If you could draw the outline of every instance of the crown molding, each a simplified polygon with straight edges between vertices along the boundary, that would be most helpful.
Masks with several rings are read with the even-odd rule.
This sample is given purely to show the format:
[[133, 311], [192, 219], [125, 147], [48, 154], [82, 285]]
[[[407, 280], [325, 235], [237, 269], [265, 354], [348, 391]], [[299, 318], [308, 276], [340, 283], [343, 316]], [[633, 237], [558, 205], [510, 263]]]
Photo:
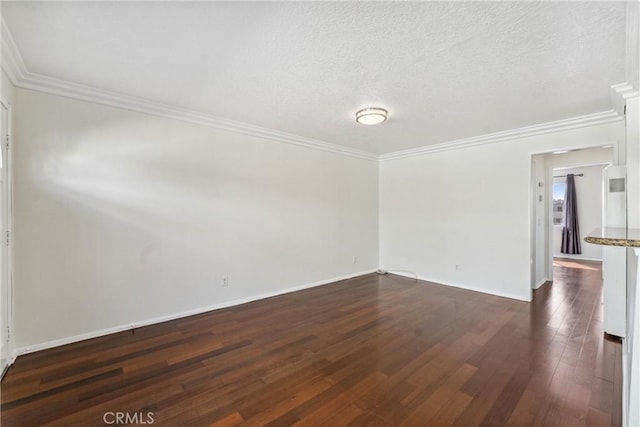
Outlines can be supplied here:
[[625, 115], [624, 108], [626, 104], [626, 100], [633, 97], [640, 96], [640, 91], [634, 88], [630, 83], [625, 82], [611, 86], [611, 98], [613, 109], [615, 112], [621, 116]]
[[226, 119], [141, 98], [110, 91], [95, 88], [31, 72], [26, 67], [21, 55], [5, 22], [2, 19], [2, 68], [13, 85], [19, 88], [28, 89], [128, 110], [205, 126], [217, 129], [323, 151], [341, 154], [364, 159], [378, 161], [378, 155], [370, 152], [350, 148], [314, 139], [236, 121]]
[[603, 112], [529, 126], [494, 133], [436, 144], [380, 155], [379, 160], [384, 161], [416, 156], [426, 154], [472, 147], [528, 137], [572, 129], [615, 122], [623, 120], [623, 117], [612, 110]]

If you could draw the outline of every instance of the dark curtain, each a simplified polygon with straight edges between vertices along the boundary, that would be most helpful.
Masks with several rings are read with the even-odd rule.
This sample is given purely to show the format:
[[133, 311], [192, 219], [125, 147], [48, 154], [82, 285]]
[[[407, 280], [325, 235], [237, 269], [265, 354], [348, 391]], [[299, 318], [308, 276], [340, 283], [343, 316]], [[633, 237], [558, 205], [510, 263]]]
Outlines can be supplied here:
[[576, 196], [575, 183], [573, 174], [568, 174], [566, 178], [566, 184], [563, 214], [563, 223], [561, 249], [561, 253], [568, 254], [581, 254], [581, 250], [579, 230], [577, 205]]

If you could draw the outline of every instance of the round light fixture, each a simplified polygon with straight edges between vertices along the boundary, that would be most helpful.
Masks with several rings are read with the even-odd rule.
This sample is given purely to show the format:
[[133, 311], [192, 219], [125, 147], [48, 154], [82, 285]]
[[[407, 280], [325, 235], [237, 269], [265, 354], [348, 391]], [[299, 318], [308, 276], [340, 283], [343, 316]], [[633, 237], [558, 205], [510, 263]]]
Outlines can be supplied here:
[[361, 124], [368, 125], [373, 125], [378, 124], [384, 122], [387, 118], [388, 111], [382, 108], [366, 108], [356, 112], [356, 121]]

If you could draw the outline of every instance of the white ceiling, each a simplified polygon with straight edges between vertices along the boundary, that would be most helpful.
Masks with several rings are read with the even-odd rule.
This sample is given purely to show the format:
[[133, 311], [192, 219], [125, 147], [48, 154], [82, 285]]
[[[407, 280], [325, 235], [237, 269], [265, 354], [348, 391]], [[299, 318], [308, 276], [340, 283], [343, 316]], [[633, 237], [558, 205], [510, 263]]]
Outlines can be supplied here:
[[[609, 86], [624, 81], [625, 4], [621, 2], [153, 2], [2, 2], [2, 14], [30, 72], [143, 98], [314, 139], [381, 154], [588, 114], [611, 109]], [[390, 119], [380, 126], [367, 127], [354, 123], [354, 111], [369, 105], [384, 106], [390, 111]]]

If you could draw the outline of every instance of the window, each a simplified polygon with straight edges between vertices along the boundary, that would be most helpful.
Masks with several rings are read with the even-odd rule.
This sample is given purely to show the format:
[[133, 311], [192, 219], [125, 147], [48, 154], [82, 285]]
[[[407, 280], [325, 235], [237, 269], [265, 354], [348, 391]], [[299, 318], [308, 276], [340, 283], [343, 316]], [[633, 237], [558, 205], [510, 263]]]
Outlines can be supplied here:
[[566, 186], [565, 182], [553, 183], [553, 225], [562, 225], [562, 221], [564, 208], [564, 201]]

